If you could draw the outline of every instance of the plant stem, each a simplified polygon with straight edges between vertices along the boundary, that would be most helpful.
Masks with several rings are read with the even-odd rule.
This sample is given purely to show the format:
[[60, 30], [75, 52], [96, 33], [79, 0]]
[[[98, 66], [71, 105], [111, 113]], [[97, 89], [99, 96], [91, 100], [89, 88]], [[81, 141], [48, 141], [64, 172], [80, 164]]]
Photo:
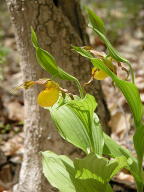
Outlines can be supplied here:
[[129, 62], [125, 62], [128, 64], [130, 70], [132, 81], [135, 85], [135, 79], [133, 70], [131, 64]]
[[78, 88], [80, 95], [81, 98], [84, 98], [84, 91], [79, 81], [76, 79], [75, 82]]

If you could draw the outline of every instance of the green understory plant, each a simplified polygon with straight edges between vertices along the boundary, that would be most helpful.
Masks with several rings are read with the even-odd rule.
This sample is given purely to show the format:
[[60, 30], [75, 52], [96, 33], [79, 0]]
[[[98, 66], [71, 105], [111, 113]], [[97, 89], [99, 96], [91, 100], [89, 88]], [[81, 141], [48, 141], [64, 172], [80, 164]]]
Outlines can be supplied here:
[[[137, 156], [137, 158], [133, 157], [130, 151], [116, 143], [113, 139], [103, 132], [99, 119], [95, 111], [97, 104], [96, 100], [92, 95], [85, 93], [84, 89], [80, 84], [77, 78], [62, 70], [57, 64], [53, 56], [49, 53], [41, 48], [39, 44], [34, 30], [32, 28], [32, 40], [38, 62], [42, 68], [52, 75], [52, 79], [42, 79], [35, 81], [28, 81], [19, 87], [28, 88], [35, 84], [40, 84], [45, 87], [38, 96], [38, 103], [43, 107], [50, 112], [54, 124], [62, 138], [80, 149], [85, 153], [85, 157], [72, 160], [68, 157], [64, 155], [58, 155], [50, 151], [41, 152], [42, 156], [42, 160], [43, 172], [48, 181], [61, 192], [112, 192], [113, 190], [109, 182], [120, 170], [124, 168], [128, 170], [134, 178], [137, 186], [137, 192], [143, 192], [144, 186], [144, 174], [142, 166], [144, 150], [144, 122], [142, 122], [143, 111], [142, 108], [142, 104], [138, 90], [134, 82], [134, 74], [131, 65], [128, 60], [122, 57], [105, 36], [105, 27], [103, 22], [94, 12], [87, 8], [87, 11], [92, 30], [93, 30], [105, 44], [107, 48], [107, 53], [100, 53], [88, 46], [82, 47], [73, 46], [73, 49], [78, 53], [89, 60], [93, 66], [92, 73], [92, 77], [91, 81], [95, 79], [103, 79], [107, 77], [110, 77], [115, 85], [123, 94], [128, 103], [134, 118], [135, 128], [135, 132], [133, 137], [133, 141]], [[128, 66], [132, 81], [123, 80], [118, 77], [113, 62], [117, 63], [121, 62]], [[53, 80], [58, 79], [73, 81], [79, 90], [79, 96], [75, 96], [67, 90], [60, 87], [60, 85]]]

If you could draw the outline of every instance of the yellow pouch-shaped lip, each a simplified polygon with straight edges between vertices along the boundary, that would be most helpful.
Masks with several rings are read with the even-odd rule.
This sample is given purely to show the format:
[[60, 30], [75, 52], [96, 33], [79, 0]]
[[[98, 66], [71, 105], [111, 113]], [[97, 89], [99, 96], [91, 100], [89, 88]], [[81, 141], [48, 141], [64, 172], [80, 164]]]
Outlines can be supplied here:
[[46, 82], [45, 85], [45, 89], [39, 93], [37, 100], [38, 104], [42, 107], [50, 107], [54, 105], [57, 101], [59, 97], [59, 85], [55, 82], [50, 80]]
[[[95, 66], [92, 70], [92, 74], [93, 78], [95, 78], [97, 80], [103, 80], [108, 77], [107, 73], [100, 69], [96, 67]], [[111, 60], [107, 59], [103, 59], [104, 63], [110, 70], [116, 74], [116, 67], [112, 64]]]
[[97, 80], [102, 80], [106, 78], [107, 77], [109, 76], [103, 71], [95, 67], [95, 68], [92, 69], [92, 74], [94, 79], [95, 78]]
[[38, 104], [42, 107], [50, 107], [54, 105], [57, 101], [59, 97], [59, 89], [55, 88], [51, 87], [53, 88], [47, 88], [39, 93], [37, 100]]

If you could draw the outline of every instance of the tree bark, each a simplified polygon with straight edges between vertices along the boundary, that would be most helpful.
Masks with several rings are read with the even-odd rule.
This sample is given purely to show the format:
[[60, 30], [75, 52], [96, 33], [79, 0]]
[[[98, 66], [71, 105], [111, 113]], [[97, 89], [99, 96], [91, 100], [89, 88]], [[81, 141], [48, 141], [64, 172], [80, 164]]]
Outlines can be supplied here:
[[[11, 19], [15, 29], [15, 33], [18, 49], [21, 56], [21, 60], [20, 64], [23, 76], [23, 81], [31, 80], [35, 80], [43, 77], [47, 77], [48, 74], [43, 71], [36, 62], [35, 52], [32, 46], [30, 35], [30, 28], [32, 25], [38, 36], [41, 47], [48, 50], [56, 58], [57, 62], [62, 68], [78, 78], [82, 83], [88, 81], [90, 72], [90, 67], [85, 59], [81, 57], [77, 54], [71, 51], [71, 44], [80, 46], [89, 44], [88, 38], [85, 32], [85, 24], [84, 19], [81, 13], [79, 2], [78, 0], [6, 0], [11, 15]], [[20, 174], [19, 183], [15, 188], [15, 192], [46, 192], [51, 191], [50, 187], [44, 177], [41, 170], [41, 161], [39, 152], [50, 149], [58, 153], [69, 153], [74, 148], [70, 145], [68, 145], [61, 139], [53, 128], [49, 118], [48, 112], [39, 107], [36, 102], [39, 90], [38, 86], [24, 92], [25, 110], [25, 117], [24, 130], [25, 138], [24, 147], [25, 149], [22, 166]], [[106, 131], [107, 114], [108, 114], [99, 82], [95, 82], [92, 87], [92, 91], [96, 97], [99, 105], [98, 109], [98, 113]], [[63, 82], [63, 86], [74, 91], [73, 85], [70, 84], [72, 83], [67, 81]]]

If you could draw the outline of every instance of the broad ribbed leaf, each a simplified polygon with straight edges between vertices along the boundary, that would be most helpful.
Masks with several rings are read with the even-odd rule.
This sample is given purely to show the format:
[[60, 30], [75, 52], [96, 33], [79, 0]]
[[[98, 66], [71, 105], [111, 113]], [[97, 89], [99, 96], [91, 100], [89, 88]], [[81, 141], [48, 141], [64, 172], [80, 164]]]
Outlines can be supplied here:
[[110, 184], [108, 184], [106, 190], [106, 192], [113, 192], [112, 187], [111, 188]]
[[79, 101], [75, 100], [70, 101], [67, 105], [69, 105], [71, 108], [75, 113], [82, 121], [85, 126], [85, 127], [90, 138], [92, 148], [91, 151], [98, 154], [102, 154], [103, 150], [104, 142], [102, 129], [100, 124], [98, 116], [94, 112], [95, 109], [97, 104], [96, 104], [95, 100], [93, 96], [87, 94], [84, 99], [80, 100]]
[[123, 157], [127, 158], [127, 164], [128, 162], [127, 168], [131, 173], [134, 177], [136, 181], [138, 186], [144, 185], [142, 184], [143, 182], [143, 178], [142, 180], [141, 174], [138, 167], [138, 163], [137, 161], [127, 149], [123, 147], [118, 144], [112, 139], [108, 136], [109, 135], [104, 134], [104, 144], [105, 142], [103, 154], [108, 155], [108, 156], [116, 158], [116, 157], [125, 156]]
[[92, 128], [92, 132], [93, 148], [93, 152], [97, 154], [102, 155], [103, 153], [104, 142], [104, 138], [102, 128], [98, 117], [96, 113], [94, 113], [93, 118], [94, 120], [92, 126], [91, 130]]
[[68, 105], [71, 109], [79, 118], [83, 123], [86, 128], [88, 133], [89, 133], [90, 136], [91, 132], [91, 129], [90, 129], [93, 118], [93, 114], [95, 109], [96, 109], [97, 104], [94, 97], [91, 95], [87, 94], [84, 99], [76, 100], [72, 100], [67, 103], [67, 107]]
[[104, 143], [105, 141], [104, 149], [103, 153], [106, 155], [110, 155], [108, 156], [112, 157], [116, 158], [114, 157], [124, 156], [128, 159], [129, 158], [134, 159], [132, 160], [136, 163], [137, 161], [126, 148], [123, 147], [118, 144], [110, 137], [106, 134], [104, 132]]
[[62, 192], [75, 192], [75, 188], [72, 180], [71, 177], [74, 178], [74, 174], [75, 174], [73, 163], [70, 159], [65, 156], [59, 156], [49, 151], [44, 151], [46, 152], [42, 152], [42, 160], [43, 172], [45, 176], [48, 180], [52, 186], [57, 188]]
[[91, 142], [90, 141], [89, 136], [85, 127], [82, 121], [77, 116], [68, 106], [64, 105], [58, 108], [58, 109], [51, 112], [51, 116], [54, 122], [56, 127], [58, 130], [60, 134], [63, 138], [77, 147], [80, 148], [87, 153], [90, 151]]
[[93, 154], [89, 154], [88, 156], [83, 159], [78, 159], [74, 160], [74, 164], [76, 171], [76, 178], [78, 178], [82, 180], [89, 179], [93, 179], [101, 183], [101, 191], [105, 191], [107, 187], [107, 185], [111, 178], [115, 175], [123, 168], [127, 166], [127, 161], [125, 157], [119, 157], [113, 160], [109, 160], [103, 157]]
[[84, 99], [74, 100], [69, 101], [65, 104], [55, 109], [51, 110], [51, 115], [54, 122], [58, 130], [62, 137], [63, 137], [68, 141], [78, 147], [85, 151], [87, 153], [91, 152], [90, 151], [94, 152], [98, 154], [102, 154], [104, 142], [103, 135], [99, 121], [99, 120], [96, 114], [94, 114], [94, 111], [97, 105], [93, 96], [89, 95], [86, 95]]
[[[97, 192], [104, 191], [102, 187], [102, 184], [96, 180], [92, 179], [87, 179], [83, 180], [76, 178], [75, 177], [75, 169], [73, 163], [68, 157], [61, 155], [57, 155], [49, 151], [45, 151], [47, 152], [42, 152], [42, 160], [43, 172], [45, 176], [48, 180], [52, 186], [53, 186], [60, 190], [58, 191], [65, 192]], [[110, 186], [107, 186], [106, 192], [112, 192]]]

